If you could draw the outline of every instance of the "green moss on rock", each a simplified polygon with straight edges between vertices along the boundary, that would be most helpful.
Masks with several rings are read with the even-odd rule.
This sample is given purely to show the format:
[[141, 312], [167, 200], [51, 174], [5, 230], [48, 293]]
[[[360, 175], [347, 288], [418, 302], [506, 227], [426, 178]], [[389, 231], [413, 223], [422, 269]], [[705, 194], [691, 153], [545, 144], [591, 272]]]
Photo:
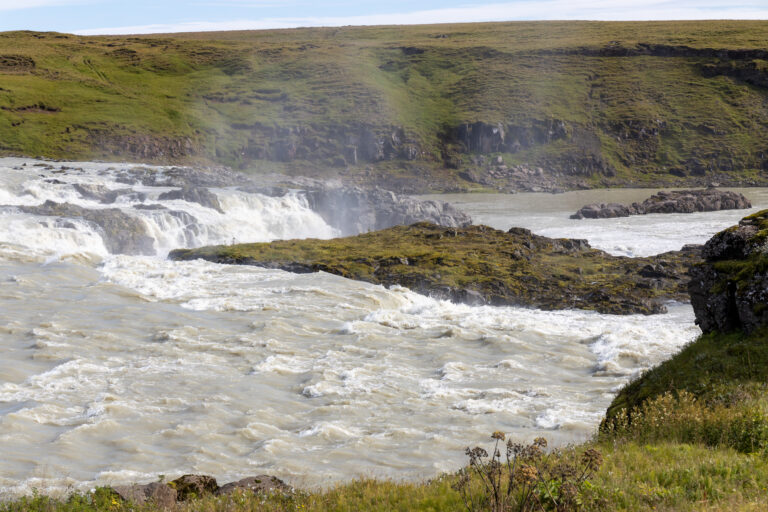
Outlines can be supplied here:
[[616, 314], [642, 313], [647, 314], [664, 312], [664, 300], [685, 300], [685, 269], [700, 258], [696, 249], [645, 258], [616, 257], [592, 248], [584, 240], [552, 239], [535, 235], [526, 229], [514, 228], [507, 233], [484, 226], [446, 228], [423, 222], [350, 237], [330, 240], [292, 240], [267, 243], [207, 247], [199, 249], [173, 251], [169, 257], [179, 260], [201, 259], [222, 263], [247, 264], [299, 272], [323, 271], [349, 278], [384, 285], [401, 285], [431, 296], [462, 302], [502, 305], [523, 305], [547, 309], [576, 308]]

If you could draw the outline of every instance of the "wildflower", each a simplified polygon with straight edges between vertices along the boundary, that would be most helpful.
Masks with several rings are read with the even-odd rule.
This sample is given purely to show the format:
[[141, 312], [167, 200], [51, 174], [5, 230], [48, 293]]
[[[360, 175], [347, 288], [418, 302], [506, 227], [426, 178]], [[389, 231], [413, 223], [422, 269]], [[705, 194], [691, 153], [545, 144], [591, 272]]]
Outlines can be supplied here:
[[505, 440], [505, 435], [503, 432], [499, 431], [495, 431], [491, 436], [492, 439], [503, 441]]
[[521, 465], [515, 473], [514, 478], [518, 483], [524, 484], [528, 484], [533, 483], [537, 480], [538, 476], [538, 471], [535, 466], [529, 465]]
[[592, 448], [585, 451], [582, 457], [582, 462], [589, 470], [593, 471], [597, 471], [602, 464], [603, 460], [601, 453], [597, 450]]

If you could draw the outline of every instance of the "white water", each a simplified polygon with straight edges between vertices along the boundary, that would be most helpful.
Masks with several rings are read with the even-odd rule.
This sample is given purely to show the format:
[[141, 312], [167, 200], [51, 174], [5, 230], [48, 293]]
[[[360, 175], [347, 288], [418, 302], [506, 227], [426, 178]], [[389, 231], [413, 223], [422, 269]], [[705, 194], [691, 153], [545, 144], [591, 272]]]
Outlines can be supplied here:
[[[278, 199], [217, 189], [225, 214], [186, 201], [161, 201], [169, 209], [187, 212], [197, 220], [184, 226], [170, 213], [135, 209], [136, 200], [123, 195], [116, 206], [148, 223], [159, 256], [108, 255], [98, 230], [84, 222], [26, 215], [13, 208], [0, 209], [0, 449], [0, 495], [83, 488], [97, 484], [143, 482], [190, 472], [212, 474], [222, 481], [267, 472], [299, 485], [320, 485], [361, 475], [420, 478], [455, 469], [463, 462], [463, 447], [483, 441], [499, 428], [525, 440], [542, 434], [554, 442], [573, 442], [590, 436], [617, 388], [635, 374], [669, 356], [698, 333], [689, 305], [672, 305], [669, 315], [620, 317], [576, 311], [547, 312], [513, 307], [471, 307], [438, 301], [396, 288], [390, 290], [325, 274], [298, 275], [257, 268], [164, 260], [163, 255], [175, 246], [335, 235], [297, 196]], [[0, 205], [35, 205], [50, 199], [95, 208], [116, 207], [82, 199], [69, 184], [77, 181], [124, 189], [105, 164], [67, 164], [85, 170], [61, 174], [39, 168], [12, 169], [23, 161], [0, 159]], [[590, 238], [597, 228], [609, 238], [644, 247], [649, 240], [597, 221], [570, 225], [568, 236]], [[562, 224], [561, 215], [535, 209], [543, 195], [528, 208], [545, 226]], [[510, 224], [525, 218], [513, 209], [494, 208], [494, 217]], [[666, 234], [678, 247], [701, 235], [678, 229]], [[151, 205], [167, 188], [133, 186]], [[482, 207], [495, 203], [490, 199], [467, 211], [483, 220]], [[732, 221], [714, 215], [720, 229]], [[65, 184], [44, 182], [53, 177]]]
[[423, 197], [427, 199], [441, 198], [472, 214], [473, 222], [505, 230], [513, 226], [527, 228], [545, 237], [587, 238], [592, 246], [615, 255], [636, 257], [647, 256], [680, 249], [685, 244], [703, 244], [717, 232], [736, 223], [747, 215], [768, 207], [768, 189], [762, 188], [730, 189], [744, 194], [753, 203], [753, 208], [748, 210], [730, 210], [684, 214], [650, 214], [611, 219], [579, 220], [568, 218], [584, 205], [594, 203], [614, 203], [629, 204], [643, 201], [657, 190], [638, 189], [587, 190], [555, 194], [522, 193], [513, 195], [501, 194], [453, 194]]

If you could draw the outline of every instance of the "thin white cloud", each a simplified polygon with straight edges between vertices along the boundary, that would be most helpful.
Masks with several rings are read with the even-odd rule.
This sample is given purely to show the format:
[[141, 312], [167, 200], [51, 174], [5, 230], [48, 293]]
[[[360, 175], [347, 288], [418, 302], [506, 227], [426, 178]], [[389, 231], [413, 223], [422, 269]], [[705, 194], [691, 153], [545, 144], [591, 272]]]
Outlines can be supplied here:
[[80, 1], [76, 0], [0, 0], [0, 11], [20, 10], [33, 8], [57, 6], [76, 5], [80, 5], [91, 2], [84, 0]]
[[645, 1], [642, 6], [635, 0], [583, 0], [578, 2], [570, 0], [523, 0], [521, 1], [398, 13], [327, 17], [291, 17], [215, 22], [192, 22], [89, 29], [76, 32], [83, 35], [156, 33], [271, 29], [303, 27], [361, 25], [393, 25], [526, 20], [643, 20], [768, 19], [768, 7], [763, 0], [726, 4], [719, 0], [680, 1], [658, 0]]

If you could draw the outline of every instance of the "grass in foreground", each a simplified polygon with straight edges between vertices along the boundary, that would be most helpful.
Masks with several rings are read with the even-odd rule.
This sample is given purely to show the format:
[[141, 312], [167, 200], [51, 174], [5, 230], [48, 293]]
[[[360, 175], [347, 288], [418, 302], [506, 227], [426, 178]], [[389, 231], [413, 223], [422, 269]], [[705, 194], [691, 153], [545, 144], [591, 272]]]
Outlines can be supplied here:
[[[653, 443], [615, 440], [593, 443], [564, 450], [553, 462], [578, 460], [586, 449], [595, 449], [602, 453], [603, 465], [584, 483], [574, 507], [562, 510], [604, 511], [627, 510], [637, 511], [656, 510], [698, 511], [705, 510], [732, 511], [765, 510], [768, 505], [768, 461], [763, 453], [745, 454], [729, 448], [710, 448], [703, 445], [661, 441]], [[468, 511], [462, 496], [455, 488], [461, 476], [446, 475], [424, 483], [408, 483], [362, 479], [323, 491], [264, 496], [242, 495], [218, 498], [208, 497], [180, 504], [178, 510], [182, 512], [245, 511], [398, 511]], [[107, 489], [99, 489], [93, 493], [74, 495], [67, 500], [53, 500], [42, 496], [30, 497], [0, 504], [1, 512], [118, 512], [123, 511], [154, 512], [159, 509], [150, 505], [139, 507], [116, 500]], [[473, 474], [471, 485], [477, 494], [482, 486], [477, 475]], [[491, 510], [489, 502], [470, 510]], [[552, 506], [542, 510], [555, 510]]]

